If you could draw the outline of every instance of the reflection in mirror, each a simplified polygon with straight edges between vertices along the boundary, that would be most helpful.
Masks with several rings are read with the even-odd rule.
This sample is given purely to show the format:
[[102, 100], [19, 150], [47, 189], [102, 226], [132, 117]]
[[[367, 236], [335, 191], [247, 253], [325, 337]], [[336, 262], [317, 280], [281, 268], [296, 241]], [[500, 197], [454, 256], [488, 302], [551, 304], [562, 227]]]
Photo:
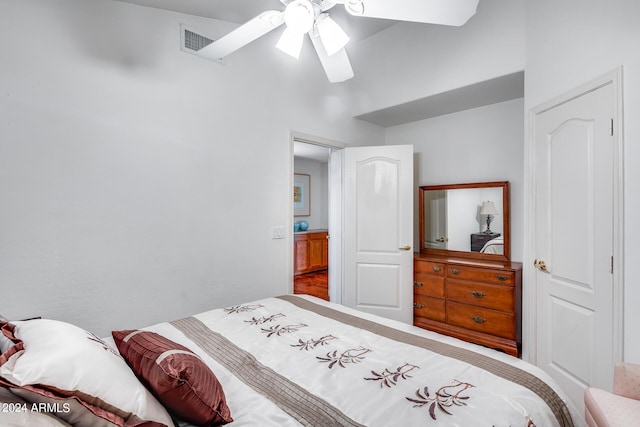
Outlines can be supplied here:
[[437, 249], [447, 249], [449, 245], [448, 238], [448, 231], [447, 226], [448, 222], [446, 218], [447, 214], [447, 190], [432, 190], [424, 193], [424, 212], [425, 224], [424, 245], [425, 247]]
[[452, 251], [468, 253], [471, 257], [478, 253], [483, 257], [492, 255], [509, 260], [509, 193], [508, 182], [483, 183], [429, 186], [420, 187], [420, 220], [421, 252], [431, 252]]

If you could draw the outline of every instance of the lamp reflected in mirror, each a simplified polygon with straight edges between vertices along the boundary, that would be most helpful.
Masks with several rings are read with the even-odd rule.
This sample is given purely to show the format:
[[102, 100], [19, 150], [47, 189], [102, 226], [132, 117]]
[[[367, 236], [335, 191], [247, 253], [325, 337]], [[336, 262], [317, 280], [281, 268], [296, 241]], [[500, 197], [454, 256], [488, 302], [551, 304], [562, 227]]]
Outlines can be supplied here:
[[484, 201], [480, 209], [480, 215], [486, 215], [486, 221], [487, 229], [483, 232], [486, 234], [491, 234], [493, 233], [490, 228], [490, 225], [495, 215], [499, 215], [499, 213], [495, 206], [495, 203], [491, 201]]

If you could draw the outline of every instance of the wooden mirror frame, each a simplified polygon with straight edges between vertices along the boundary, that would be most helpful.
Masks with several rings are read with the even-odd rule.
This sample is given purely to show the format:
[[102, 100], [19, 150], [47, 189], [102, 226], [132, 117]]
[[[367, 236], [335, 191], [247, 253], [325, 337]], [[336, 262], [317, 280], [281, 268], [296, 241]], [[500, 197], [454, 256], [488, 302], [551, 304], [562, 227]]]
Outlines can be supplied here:
[[[510, 261], [510, 194], [508, 181], [496, 181], [494, 182], [488, 182], [424, 186], [419, 186], [419, 217], [420, 249], [421, 253], [444, 256], [478, 259]], [[472, 189], [475, 188], [502, 188], [503, 204], [502, 211], [504, 247], [503, 254], [488, 254], [476, 252], [429, 248], [425, 247], [424, 230], [425, 232], [424, 192], [435, 190]]]

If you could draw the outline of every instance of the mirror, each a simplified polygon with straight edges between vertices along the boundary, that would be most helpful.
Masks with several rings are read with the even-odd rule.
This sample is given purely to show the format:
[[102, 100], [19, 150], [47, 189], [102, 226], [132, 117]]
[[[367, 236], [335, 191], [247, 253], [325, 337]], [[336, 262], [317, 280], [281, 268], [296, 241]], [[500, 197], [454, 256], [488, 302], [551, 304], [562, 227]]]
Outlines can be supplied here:
[[425, 186], [419, 187], [419, 212], [420, 252], [425, 253], [475, 258], [509, 260], [510, 254], [509, 181]]

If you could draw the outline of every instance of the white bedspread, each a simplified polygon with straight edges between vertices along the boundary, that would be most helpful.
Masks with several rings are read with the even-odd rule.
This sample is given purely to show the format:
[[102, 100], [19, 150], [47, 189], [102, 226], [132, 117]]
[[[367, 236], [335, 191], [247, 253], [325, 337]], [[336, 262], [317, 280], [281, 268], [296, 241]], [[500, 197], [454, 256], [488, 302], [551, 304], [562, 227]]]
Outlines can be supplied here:
[[480, 252], [490, 254], [504, 254], [504, 236], [500, 236], [495, 238], [488, 241], [483, 247]]
[[311, 297], [287, 296], [265, 299], [242, 305], [209, 311], [170, 323], [161, 323], [148, 328], [192, 349], [212, 368], [222, 385], [234, 420], [231, 426], [297, 426], [301, 425], [406, 426], [534, 426], [583, 425], [573, 410], [564, 405], [564, 396], [545, 373], [532, 365], [507, 355], [397, 322], [361, 313]]

